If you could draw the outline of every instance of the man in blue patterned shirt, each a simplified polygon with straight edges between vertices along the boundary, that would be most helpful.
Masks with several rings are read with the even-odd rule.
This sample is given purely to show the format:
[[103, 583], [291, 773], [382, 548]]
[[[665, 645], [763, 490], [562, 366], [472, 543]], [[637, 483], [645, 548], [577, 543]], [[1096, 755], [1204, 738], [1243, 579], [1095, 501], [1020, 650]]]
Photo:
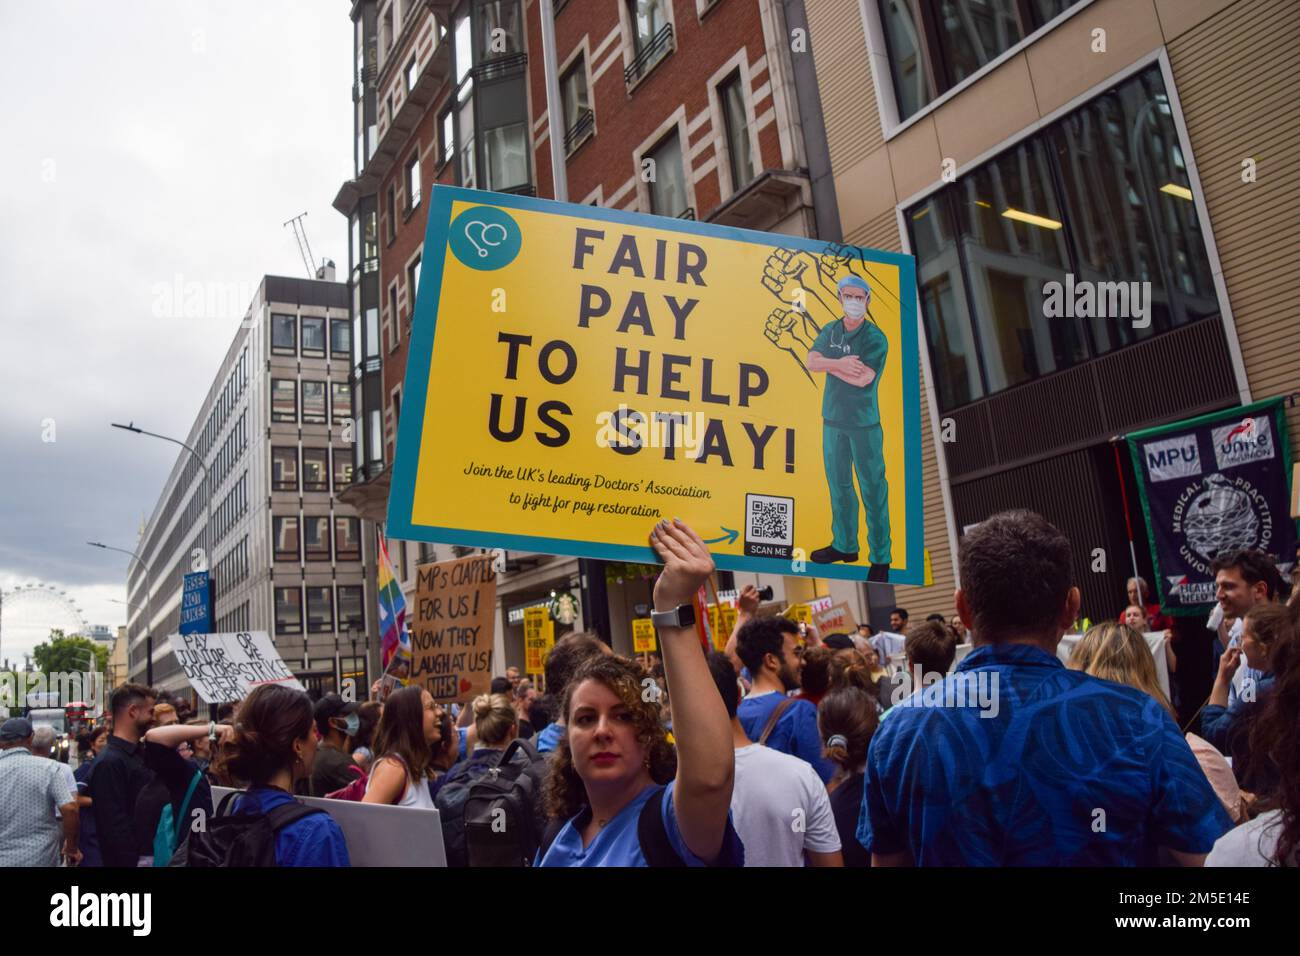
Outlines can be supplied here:
[[1056, 657], [1056, 646], [1079, 612], [1080, 595], [1071, 578], [1069, 542], [1054, 526], [1030, 511], [995, 514], [962, 539], [956, 607], [976, 646], [950, 676], [899, 703], [870, 743], [858, 837], [878, 865], [1150, 865], [1166, 861], [1199, 866], [1216, 840], [1233, 826], [1176, 724], [1155, 700], [1139, 690], [1066, 669]]

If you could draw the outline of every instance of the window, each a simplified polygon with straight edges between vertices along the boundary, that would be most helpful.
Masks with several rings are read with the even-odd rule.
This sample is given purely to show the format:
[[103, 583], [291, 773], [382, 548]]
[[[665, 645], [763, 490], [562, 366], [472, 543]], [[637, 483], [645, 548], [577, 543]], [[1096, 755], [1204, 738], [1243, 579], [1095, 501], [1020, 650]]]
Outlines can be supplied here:
[[331, 347], [332, 358], [344, 360], [350, 359], [351, 347], [351, 329], [347, 319], [330, 319]]
[[462, 13], [457, 20], [455, 26], [455, 39], [454, 48], [456, 67], [456, 82], [458, 87], [470, 73], [473, 63], [471, 32], [471, 26], [468, 16]]
[[297, 447], [273, 446], [271, 450], [272, 460], [272, 490], [277, 491], [290, 491], [295, 492], [299, 490], [298, 474]]
[[484, 130], [484, 159], [488, 179], [487, 188], [494, 191], [503, 191], [529, 183], [528, 148], [525, 123], [517, 123]]
[[328, 448], [309, 448], [303, 447], [302, 452], [303, 484], [303, 490], [309, 492], [328, 491]]
[[353, 465], [350, 454], [336, 447], [333, 451], [333, 473], [334, 491], [336, 495], [352, 483]]
[[386, 195], [387, 240], [390, 244], [395, 238], [396, 234], [396, 221], [397, 217], [396, 208], [396, 183], [390, 183]]
[[394, 5], [390, 4], [384, 12], [380, 27], [380, 37], [381, 49], [386, 54], [391, 51], [395, 39], [394, 24]]
[[460, 169], [461, 185], [467, 188], [476, 188], [475, 139], [475, 129], [472, 100], [461, 107], [459, 114], [459, 129]]
[[359, 534], [358, 519], [354, 517], [346, 517], [336, 516], [334, 520], [335, 524], [335, 544], [336, 560], [340, 561], [351, 560], [356, 561], [361, 559], [361, 546]]
[[877, 0], [900, 119], [905, 119], [942, 94], [958, 85], [1079, 0], [979, 0], [975, 2], [955, 2], [951, 0]]
[[413, 56], [408, 63], [404, 75], [405, 89], [408, 94], [414, 87], [419, 74], [417, 57]]
[[522, 52], [522, 25], [519, 0], [481, 0], [476, 7], [479, 54], [476, 62], [482, 62], [497, 57]]
[[[390, 320], [392, 330], [392, 348], [395, 348], [400, 337], [401, 331], [398, 306], [398, 286], [395, 281], [389, 288], [388, 293]], [[413, 304], [414, 298], [413, 290], [410, 297]]]
[[421, 265], [421, 259], [418, 255], [408, 267], [407, 281], [408, 279], [408, 296], [411, 308], [411, 312], [413, 313], [419, 286], [420, 271]]
[[339, 626], [340, 631], [346, 631], [355, 630], [359, 633], [365, 633], [365, 619], [364, 610], [363, 587], [359, 585], [341, 585], [337, 587]]
[[274, 561], [300, 561], [299, 534], [299, 520], [297, 515], [291, 516], [273, 516], [273, 541]]
[[646, 156], [654, 162], [652, 169], [653, 177], [649, 185], [651, 213], [659, 215], [677, 217], [687, 210], [688, 205], [680, 142], [675, 130]]
[[295, 355], [297, 340], [296, 319], [295, 315], [272, 314], [272, 354]]
[[331, 632], [333, 629], [332, 588], [328, 586], [322, 587], [310, 587], [306, 587], [307, 601], [308, 631], [312, 633]]
[[672, 30], [668, 22], [667, 10], [668, 0], [626, 0], [631, 21], [634, 57], [632, 63], [625, 68], [625, 81], [630, 85], [648, 73], [652, 67], [670, 51]]
[[295, 380], [289, 379], [272, 379], [272, 422], [297, 422], [297, 385]]
[[303, 520], [303, 534], [305, 557], [306, 561], [330, 561], [330, 520], [329, 515], [323, 516], [306, 516]]
[[405, 185], [407, 200], [407, 211], [413, 210], [419, 205], [421, 198], [421, 184], [418, 145], [415, 151], [405, 167]]
[[303, 316], [302, 321], [302, 355], [310, 357], [324, 357], [326, 348], [325, 330], [326, 322], [325, 317], [313, 317]]
[[302, 381], [302, 423], [307, 424], [326, 424], [328, 420], [326, 404], [326, 383], [318, 381], [307, 381]]
[[[944, 411], [1168, 330], [1218, 314], [1219, 307], [1182, 153], [1159, 66], [1152, 66], [994, 158], [905, 212], [913, 251], [917, 259], [923, 325], [929, 345], [938, 403]], [[1066, 273], [1076, 282], [1113, 283], [1114, 294], [1097, 292], [1093, 317], [1047, 316], [1048, 282], [1064, 283]], [[1150, 282], [1150, 328], [1136, 329], [1124, 314], [1131, 282]]]
[[562, 77], [560, 83], [564, 115], [565, 143], [566, 151], [571, 152], [588, 137], [594, 127], [594, 115], [590, 107], [584, 56], [579, 56]]
[[276, 587], [275, 592], [275, 625], [277, 634], [302, 634], [302, 603], [301, 592], [298, 587]]
[[730, 172], [733, 191], [738, 191], [750, 182], [754, 175], [751, 145], [741, 74], [739, 70], [720, 85], [717, 91], [724, 120]]
[[333, 424], [341, 424], [351, 418], [351, 387], [349, 382], [331, 382], [331, 396]]
[[441, 156], [440, 165], [444, 165], [455, 156], [454, 131], [454, 116], [450, 109], [442, 114], [440, 121], [441, 141]]

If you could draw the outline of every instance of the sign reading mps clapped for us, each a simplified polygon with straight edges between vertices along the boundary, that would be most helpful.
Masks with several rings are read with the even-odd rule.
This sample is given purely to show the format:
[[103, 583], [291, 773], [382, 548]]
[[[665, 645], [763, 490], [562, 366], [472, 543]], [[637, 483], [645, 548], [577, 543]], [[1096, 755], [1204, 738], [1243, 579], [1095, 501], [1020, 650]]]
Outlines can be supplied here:
[[654, 521], [678, 516], [701, 534], [722, 569], [922, 583], [921, 422], [914, 259], [906, 256], [796, 237], [438, 185], [432, 192], [388, 513], [388, 531], [397, 538], [528, 550], [624, 561], [658, 562], [647, 541]]

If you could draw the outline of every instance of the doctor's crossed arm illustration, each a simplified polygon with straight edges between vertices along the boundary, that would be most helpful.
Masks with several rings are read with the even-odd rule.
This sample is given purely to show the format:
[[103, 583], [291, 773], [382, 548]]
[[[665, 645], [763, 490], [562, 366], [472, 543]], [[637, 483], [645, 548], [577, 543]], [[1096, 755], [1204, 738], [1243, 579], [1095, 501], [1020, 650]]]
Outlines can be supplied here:
[[813, 551], [809, 557], [816, 563], [857, 563], [859, 555], [859, 487], [866, 516], [870, 562], [869, 581], [887, 581], [891, 555], [888, 494], [877, 388], [888, 355], [888, 341], [883, 331], [866, 317], [872, 292], [867, 282], [855, 273], [841, 278], [837, 285], [843, 316], [824, 326], [808, 354], [807, 369], [827, 376], [823, 393], [823, 460], [832, 511], [831, 545]]

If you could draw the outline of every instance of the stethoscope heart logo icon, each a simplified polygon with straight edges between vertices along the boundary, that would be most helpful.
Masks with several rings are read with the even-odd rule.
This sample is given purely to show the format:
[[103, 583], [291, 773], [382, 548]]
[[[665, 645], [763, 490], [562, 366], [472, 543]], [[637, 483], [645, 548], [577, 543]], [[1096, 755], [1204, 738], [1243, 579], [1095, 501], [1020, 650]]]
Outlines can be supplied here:
[[[486, 223], [481, 220], [471, 220], [466, 223], [464, 228], [465, 236], [474, 248], [480, 258], [486, 258], [489, 254], [489, 247], [498, 247], [508, 238], [508, 232], [505, 226], [499, 223]], [[476, 236], [475, 226], [478, 227]], [[499, 234], [499, 238], [492, 238]]]

